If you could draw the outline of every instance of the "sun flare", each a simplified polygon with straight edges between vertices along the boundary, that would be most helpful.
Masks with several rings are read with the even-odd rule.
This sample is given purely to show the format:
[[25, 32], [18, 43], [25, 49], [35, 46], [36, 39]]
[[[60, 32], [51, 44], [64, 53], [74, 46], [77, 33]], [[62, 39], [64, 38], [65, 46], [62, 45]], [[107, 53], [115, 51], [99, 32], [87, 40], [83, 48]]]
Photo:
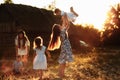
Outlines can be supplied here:
[[[115, 4], [120, 3], [120, 0], [63, 0], [65, 1], [57, 0], [11, 0], [14, 2], [12, 3], [20, 4], [24, 4], [34, 6], [40, 8], [45, 8], [45, 6], [47, 6], [54, 2], [55, 3], [55, 7], [60, 8], [60, 9], [65, 11], [68, 12], [70, 11], [70, 7], [73, 6], [74, 10], [79, 14], [79, 16], [74, 23], [75, 24], [91, 24], [95, 26], [93, 27], [99, 30], [102, 30], [103, 29], [103, 25], [106, 18], [106, 14], [111, 5]], [[0, 0], [2, 2], [4, 1]]]
[[73, 0], [69, 1], [69, 0], [64, 1], [64, 5], [65, 5], [68, 7], [62, 6], [62, 3], [61, 5], [59, 1], [61, 0], [55, 0], [59, 2], [58, 3], [56, 6], [61, 8], [62, 9], [66, 11], [69, 11], [69, 7], [72, 6], [73, 6], [74, 10], [79, 14], [79, 16], [74, 23], [75, 24], [91, 24], [95, 26], [93, 27], [101, 31], [102, 29], [103, 31], [103, 25], [106, 18], [107, 12], [109, 9], [111, 5], [116, 4], [120, 2], [119, 0], [101, 0], [103, 1], [97, 0], [91, 0], [93, 1], [85, 0]]

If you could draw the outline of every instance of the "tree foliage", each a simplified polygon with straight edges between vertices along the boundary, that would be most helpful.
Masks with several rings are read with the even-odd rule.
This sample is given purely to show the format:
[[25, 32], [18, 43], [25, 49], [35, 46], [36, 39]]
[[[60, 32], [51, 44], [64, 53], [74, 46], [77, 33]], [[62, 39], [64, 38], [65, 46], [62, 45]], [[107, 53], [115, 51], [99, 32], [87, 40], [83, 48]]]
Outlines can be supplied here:
[[7, 4], [13, 3], [13, 1], [11, 0], [4, 0], [4, 3]]
[[71, 27], [69, 31], [69, 34], [71, 42], [73, 48], [81, 50], [79, 49], [82, 49], [82, 47], [80, 43], [80, 39], [81, 40], [88, 44], [88, 45], [92, 47], [96, 47], [100, 45], [100, 32], [96, 29], [95, 29], [93, 25], [91, 25], [87, 24], [86, 26], [80, 25], [71, 25]]
[[105, 32], [104, 30], [102, 38], [104, 45], [120, 45], [120, 37], [118, 37], [120, 34], [120, 3], [118, 4], [117, 4], [113, 6], [110, 7], [112, 8], [108, 11], [108, 15], [106, 21], [104, 25], [105, 27]]

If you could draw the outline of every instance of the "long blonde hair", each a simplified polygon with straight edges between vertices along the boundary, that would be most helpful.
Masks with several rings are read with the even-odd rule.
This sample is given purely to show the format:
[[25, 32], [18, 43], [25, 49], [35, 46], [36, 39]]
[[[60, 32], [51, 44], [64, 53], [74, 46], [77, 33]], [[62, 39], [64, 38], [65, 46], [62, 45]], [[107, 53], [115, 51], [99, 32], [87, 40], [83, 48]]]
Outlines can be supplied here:
[[52, 28], [52, 31], [50, 41], [48, 46], [48, 50], [54, 50], [60, 48], [61, 43], [60, 38], [60, 25], [58, 24], [54, 24]]

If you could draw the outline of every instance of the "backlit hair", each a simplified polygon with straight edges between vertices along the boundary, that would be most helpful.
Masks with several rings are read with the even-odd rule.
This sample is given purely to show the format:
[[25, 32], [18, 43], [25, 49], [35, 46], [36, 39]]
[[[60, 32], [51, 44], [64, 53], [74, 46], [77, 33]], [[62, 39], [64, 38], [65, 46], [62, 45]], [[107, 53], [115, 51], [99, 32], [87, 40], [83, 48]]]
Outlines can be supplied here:
[[54, 24], [52, 28], [52, 31], [50, 41], [48, 46], [48, 50], [54, 50], [59, 48], [61, 44], [60, 37], [60, 25], [58, 24]]
[[54, 13], [57, 13], [62, 11], [58, 8], [57, 7], [54, 11]]
[[[28, 38], [25, 33], [25, 31], [21, 30], [23, 31], [18, 32], [18, 46], [20, 49], [20, 43], [21, 45], [20, 40], [24, 40], [23, 41], [22, 47], [25, 47], [25, 44], [27, 40], [29, 42]], [[19, 35], [22, 34], [23, 36], [21, 39]]]
[[33, 44], [33, 49], [37, 48], [41, 48], [42, 45], [43, 47], [43, 41], [42, 37], [39, 36], [35, 38]]

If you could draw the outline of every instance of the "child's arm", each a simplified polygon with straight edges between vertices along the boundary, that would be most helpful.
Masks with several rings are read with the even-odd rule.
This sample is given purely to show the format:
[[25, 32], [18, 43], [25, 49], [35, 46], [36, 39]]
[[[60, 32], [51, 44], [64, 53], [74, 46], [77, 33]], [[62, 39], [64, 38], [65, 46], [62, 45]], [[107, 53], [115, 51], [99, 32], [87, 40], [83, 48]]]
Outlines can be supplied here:
[[70, 10], [74, 15], [78, 17], [79, 15], [74, 11], [73, 7], [70, 7]]
[[33, 51], [33, 59], [34, 59], [36, 55], [36, 51], [34, 49]]
[[18, 37], [16, 37], [15, 40], [15, 45], [16, 55], [18, 55]]
[[15, 68], [15, 60], [12, 65], [12, 70], [16, 69]]
[[28, 39], [25, 44], [27, 53], [28, 57], [29, 55], [30, 47], [30, 43]]
[[50, 52], [47, 50], [44, 52], [47, 54], [48, 58], [51, 58]]
[[15, 46], [16, 51], [16, 55], [18, 55], [18, 46]]

